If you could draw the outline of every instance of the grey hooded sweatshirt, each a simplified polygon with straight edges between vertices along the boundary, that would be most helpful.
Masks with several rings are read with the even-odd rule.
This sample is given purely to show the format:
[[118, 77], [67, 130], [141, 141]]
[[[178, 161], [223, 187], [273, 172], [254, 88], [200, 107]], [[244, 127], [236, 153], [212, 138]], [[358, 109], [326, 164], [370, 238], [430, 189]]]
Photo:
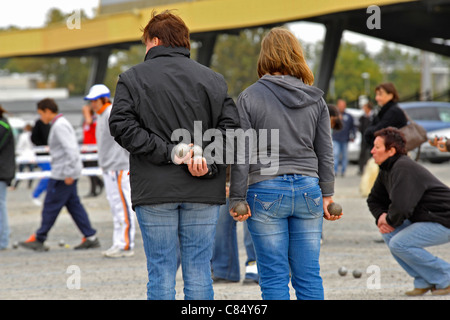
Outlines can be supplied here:
[[299, 174], [314, 177], [318, 177], [323, 196], [332, 196], [334, 192], [334, 177], [333, 154], [329, 112], [320, 89], [305, 84], [299, 79], [292, 76], [280, 76], [266, 75], [242, 92], [238, 98], [237, 103], [241, 126], [244, 131], [252, 130], [256, 139], [246, 139], [245, 161], [239, 161], [239, 147], [237, 158], [231, 167], [230, 208], [234, 207], [237, 202], [245, 201], [247, 186], [262, 181], [271, 179], [284, 174]]

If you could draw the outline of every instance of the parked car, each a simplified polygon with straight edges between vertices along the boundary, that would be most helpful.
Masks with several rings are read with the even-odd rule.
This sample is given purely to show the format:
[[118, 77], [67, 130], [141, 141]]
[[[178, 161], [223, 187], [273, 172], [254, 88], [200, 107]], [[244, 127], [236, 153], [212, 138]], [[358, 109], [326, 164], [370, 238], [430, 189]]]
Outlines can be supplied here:
[[[450, 102], [423, 101], [417, 102], [407, 102], [399, 103], [400, 107], [405, 110], [409, 117], [417, 123], [424, 127], [427, 132], [427, 136], [432, 139], [436, 136], [450, 138]], [[450, 153], [445, 153], [441, 152], [427, 142], [426, 142], [421, 145], [419, 159], [429, 161], [433, 163], [441, 163], [450, 160]], [[411, 152], [412, 158], [416, 158], [417, 150]]]
[[422, 101], [418, 102], [407, 102], [399, 103], [399, 106], [404, 110], [405, 110], [409, 117], [419, 124], [425, 128], [427, 132], [446, 128], [450, 128], [450, 102]]

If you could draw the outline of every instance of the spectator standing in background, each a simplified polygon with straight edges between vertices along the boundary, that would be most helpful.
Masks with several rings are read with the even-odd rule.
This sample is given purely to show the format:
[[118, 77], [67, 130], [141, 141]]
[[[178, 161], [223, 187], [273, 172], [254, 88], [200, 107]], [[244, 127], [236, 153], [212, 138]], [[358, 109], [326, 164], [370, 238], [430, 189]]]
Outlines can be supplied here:
[[[19, 163], [18, 168], [18, 172], [23, 172], [25, 168], [28, 168], [29, 172], [33, 171], [35, 166], [34, 161], [36, 160], [35, 157], [34, 146], [31, 140], [32, 125], [28, 124], [24, 127], [24, 131], [19, 135], [16, 149], [17, 161], [23, 161], [23, 163]], [[19, 186], [20, 180], [16, 180], [13, 189], [15, 189]], [[33, 180], [29, 178], [28, 183], [29, 190], [32, 186]]]
[[[96, 145], [96, 133], [97, 117], [94, 111], [90, 105], [84, 105], [82, 109], [83, 117], [84, 118], [83, 125], [83, 145]], [[95, 197], [100, 194], [102, 190], [104, 185], [102, 180], [98, 176], [94, 175], [89, 175], [90, 184], [91, 188], [89, 194], [85, 197]], [[83, 167], [94, 167], [98, 166], [98, 161], [83, 161]]]
[[353, 117], [345, 111], [346, 109], [346, 101], [342, 99], [339, 99], [336, 105], [340, 113], [340, 116], [343, 126], [341, 130], [333, 130], [332, 136], [333, 142], [334, 166], [335, 175], [338, 175], [339, 166], [341, 166], [341, 177], [345, 176], [346, 169], [348, 164], [348, 145], [349, 141], [353, 141], [355, 137], [355, 129]]
[[7, 248], [9, 241], [9, 233], [10, 233], [8, 221], [6, 198], [7, 192], [7, 187], [11, 185], [11, 181], [14, 179], [15, 173], [15, 150], [13, 131], [8, 121], [4, 115], [5, 111], [1, 105], [0, 108], [0, 250], [3, 250]]
[[364, 133], [364, 137], [369, 145], [373, 148], [374, 137], [374, 133], [379, 130], [389, 127], [402, 128], [407, 124], [407, 119], [403, 110], [398, 106], [399, 95], [393, 83], [381, 83], [375, 89], [375, 99], [379, 107], [381, 108], [373, 120], [372, 124], [368, 127]]
[[371, 102], [368, 102], [363, 105], [363, 109], [364, 113], [359, 119], [359, 126], [358, 130], [360, 131], [361, 135], [360, 153], [359, 158], [358, 164], [359, 168], [358, 174], [362, 174], [364, 170], [364, 167], [371, 156], [371, 147], [364, 138], [364, 134], [366, 130], [371, 124], [374, 118], [373, 106]]
[[[40, 119], [38, 119], [33, 127], [31, 135], [31, 140], [34, 145], [39, 147], [43, 147], [48, 145], [48, 137], [50, 129], [50, 125], [45, 123]], [[39, 199], [40, 195], [47, 189], [49, 178], [41, 178], [38, 184], [34, 190], [32, 194], [32, 198], [33, 202], [38, 206], [42, 206], [42, 202]], [[50, 162], [39, 162], [38, 165], [42, 171], [50, 171], [51, 167]], [[47, 156], [50, 154], [46, 151], [40, 151], [36, 152], [36, 156]]]

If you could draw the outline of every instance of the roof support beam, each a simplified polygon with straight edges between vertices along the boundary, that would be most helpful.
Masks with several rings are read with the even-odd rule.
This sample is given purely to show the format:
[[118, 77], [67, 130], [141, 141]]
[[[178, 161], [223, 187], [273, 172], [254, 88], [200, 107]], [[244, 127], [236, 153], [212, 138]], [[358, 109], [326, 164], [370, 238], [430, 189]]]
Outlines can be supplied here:
[[344, 26], [342, 20], [335, 19], [325, 24], [326, 28], [326, 32], [325, 39], [320, 62], [318, 76], [316, 79], [315, 83], [317, 87], [324, 91], [325, 95], [327, 94], [331, 77], [332, 76], [342, 36], [344, 30]]
[[86, 83], [86, 94], [94, 84], [101, 84], [104, 82], [107, 70], [108, 62], [109, 57], [112, 49], [106, 48], [100, 50], [93, 54], [93, 60], [90, 72], [88, 79]]

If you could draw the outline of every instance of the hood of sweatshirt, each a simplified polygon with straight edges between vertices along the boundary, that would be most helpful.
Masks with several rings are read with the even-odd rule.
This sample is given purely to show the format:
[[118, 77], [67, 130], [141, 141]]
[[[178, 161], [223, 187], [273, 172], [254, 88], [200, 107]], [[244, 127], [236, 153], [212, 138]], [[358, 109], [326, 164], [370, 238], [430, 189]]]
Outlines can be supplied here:
[[258, 80], [258, 81], [269, 89], [280, 101], [283, 105], [289, 108], [302, 108], [317, 103], [322, 97], [324, 93], [318, 88], [304, 84], [301, 80], [295, 77], [287, 75], [283, 76], [265, 75]]

